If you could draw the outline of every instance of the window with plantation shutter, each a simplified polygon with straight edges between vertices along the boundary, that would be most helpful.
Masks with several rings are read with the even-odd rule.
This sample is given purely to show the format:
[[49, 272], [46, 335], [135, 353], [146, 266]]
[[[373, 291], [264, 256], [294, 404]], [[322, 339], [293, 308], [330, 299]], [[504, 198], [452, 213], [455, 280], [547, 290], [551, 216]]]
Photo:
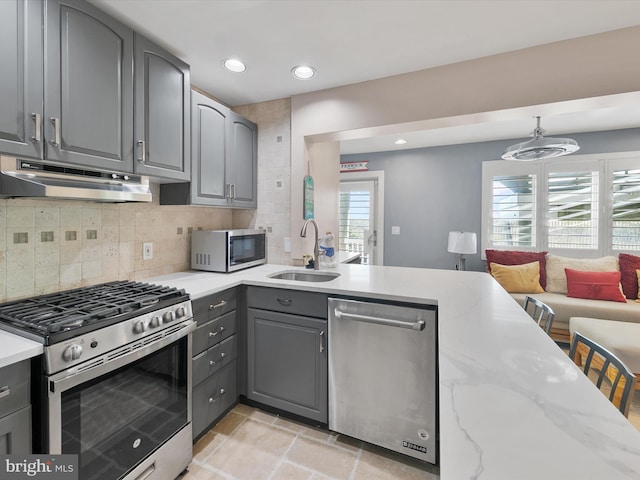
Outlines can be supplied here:
[[492, 183], [492, 202], [491, 225], [490, 231], [492, 246], [497, 247], [535, 247], [535, 222], [535, 194], [536, 190], [534, 173], [526, 175], [500, 176], [494, 176]]
[[598, 170], [588, 172], [552, 172], [548, 173], [547, 194], [548, 201], [547, 214], [547, 240], [548, 248], [588, 249], [598, 249], [598, 237], [599, 221], [598, 217], [599, 179]]
[[639, 169], [621, 170], [614, 170], [612, 175], [613, 191], [612, 245], [613, 249], [622, 251], [629, 250], [640, 251], [640, 167]]
[[640, 253], [640, 151], [586, 155], [572, 155], [562, 159], [554, 158], [532, 162], [494, 161], [483, 162], [482, 183], [482, 226], [481, 249], [545, 251], [560, 255], [588, 258], [611, 255], [616, 255], [620, 252]]

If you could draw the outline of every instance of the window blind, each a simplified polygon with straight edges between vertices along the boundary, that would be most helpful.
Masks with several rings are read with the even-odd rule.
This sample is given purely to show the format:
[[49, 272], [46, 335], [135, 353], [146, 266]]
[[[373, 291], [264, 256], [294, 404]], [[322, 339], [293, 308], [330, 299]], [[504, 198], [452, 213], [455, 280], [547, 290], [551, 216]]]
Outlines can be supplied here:
[[618, 170], [613, 172], [613, 211], [612, 234], [612, 247], [616, 250], [640, 250], [640, 169], [633, 170]]
[[352, 191], [344, 191], [340, 192], [339, 205], [339, 250], [350, 252], [364, 252], [364, 231], [370, 229], [370, 210], [371, 200], [369, 191], [363, 191], [356, 190]]
[[530, 247], [535, 246], [535, 191], [535, 174], [525, 174], [527, 175], [493, 176], [492, 189], [491, 240], [492, 247]]

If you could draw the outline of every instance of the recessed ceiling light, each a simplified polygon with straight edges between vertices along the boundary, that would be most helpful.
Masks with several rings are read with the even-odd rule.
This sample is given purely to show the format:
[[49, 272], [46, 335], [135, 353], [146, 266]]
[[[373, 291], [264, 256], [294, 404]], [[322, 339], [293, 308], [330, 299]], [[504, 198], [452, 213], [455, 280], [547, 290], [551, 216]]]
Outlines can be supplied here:
[[234, 58], [228, 58], [223, 61], [223, 66], [228, 70], [235, 73], [240, 73], [245, 71], [246, 67], [244, 63], [238, 59]]
[[399, 145], [403, 145], [407, 143], [407, 141], [403, 139], [397, 139], [394, 143], [394, 144]]
[[292, 74], [295, 78], [304, 80], [312, 78], [316, 72], [313, 67], [304, 65], [300, 65], [293, 68], [291, 71]]

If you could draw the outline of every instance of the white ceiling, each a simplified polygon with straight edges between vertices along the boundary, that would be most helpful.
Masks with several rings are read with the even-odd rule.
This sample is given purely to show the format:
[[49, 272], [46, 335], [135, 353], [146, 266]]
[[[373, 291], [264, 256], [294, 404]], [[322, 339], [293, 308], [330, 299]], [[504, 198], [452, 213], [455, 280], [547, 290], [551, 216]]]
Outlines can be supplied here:
[[[193, 85], [205, 90], [231, 106], [253, 103], [404, 73], [640, 24], [640, 1], [627, 0], [322, 0], [88, 0], [93, 4], [141, 32], [190, 64]], [[441, 144], [460, 143], [460, 135], [475, 141], [526, 137], [534, 125], [532, 119], [526, 118], [520, 123], [469, 125], [432, 132], [404, 135], [410, 142], [404, 148]], [[570, 132], [624, 128], [640, 125], [640, 109], [637, 105], [621, 110], [602, 111], [591, 120], [582, 112], [542, 122], [549, 135]], [[383, 147], [390, 139], [352, 140], [341, 143], [343, 153], [396, 149]], [[317, 71], [316, 77], [305, 81], [295, 80], [290, 73], [291, 68], [299, 64], [311, 64]], [[240, 75], [222, 69], [221, 61], [229, 57], [238, 57], [246, 63], [248, 70]]]

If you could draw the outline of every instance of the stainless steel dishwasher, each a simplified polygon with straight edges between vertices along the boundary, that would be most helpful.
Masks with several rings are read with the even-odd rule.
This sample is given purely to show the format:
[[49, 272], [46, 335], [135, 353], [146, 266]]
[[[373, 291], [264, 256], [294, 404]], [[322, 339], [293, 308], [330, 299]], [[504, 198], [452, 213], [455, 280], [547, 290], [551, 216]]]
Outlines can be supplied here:
[[432, 306], [378, 303], [336, 298], [329, 298], [329, 428], [334, 431], [420, 459], [437, 465], [438, 450], [437, 383], [438, 360], [437, 345], [437, 307]]

